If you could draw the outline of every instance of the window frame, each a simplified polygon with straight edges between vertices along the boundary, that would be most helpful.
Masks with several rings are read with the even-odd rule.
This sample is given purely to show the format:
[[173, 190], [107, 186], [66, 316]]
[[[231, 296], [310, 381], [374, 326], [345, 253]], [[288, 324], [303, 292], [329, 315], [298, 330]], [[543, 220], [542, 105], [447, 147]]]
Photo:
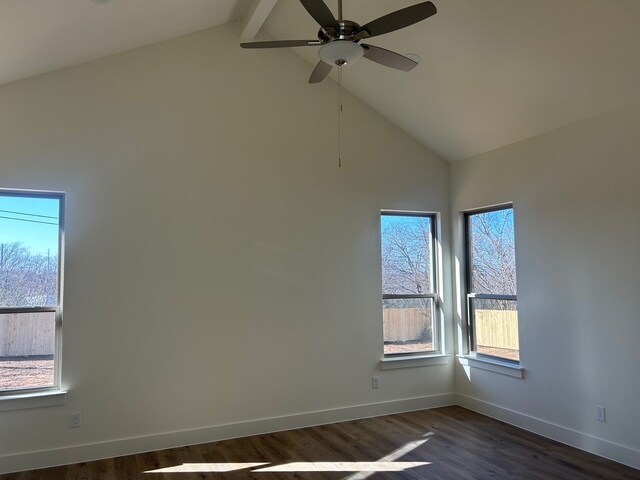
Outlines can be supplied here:
[[[442, 300], [440, 294], [440, 286], [441, 282], [440, 275], [441, 270], [440, 249], [440, 214], [436, 212], [390, 210], [382, 209], [379, 216], [380, 226], [380, 245], [381, 249], [379, 258], [382, 262], [382, 217], [387, 216], [395, 216], [429, 218], [431, 227], [431, 267], [430, 272], [431, 292], [423, 294], [385, 294], [381, 284], [382, 300], [393, 299], [410, 299], [425, 298], [432, 299], [432, 339], [433, 349], [413, 352], [384, 353], [384, 325], [383, 329], [383, 360], [387, 360], [431, 356], [442, 354], [441, 325]], [[379, 269], [382, 275], [382, 263]]]
[[64, 192], [38, 190], [25, 190], [0, 188], [0, 197], [17, 197], [55, 199], [59, 201], [58, 222], [58, 261], [56, 305], [50, 305], [26, 307], [0, 307], [0, 314], [41, 313], [55, 313], [54, 336], [54, 349], [53, 360], [54, 364], [53, 379], [53, 384], [49, 386], [37, 387], [30, 387], [0, 390], [0, 399], [15, 396], [34, 395], [61, 391], [62, 326], [63, 316], [63, 302], [64, 256], [65, 196]]
[[[468, 353], [475, 356], [479, 359], [485, 359], [493, 361], [504, 362], [514, 365], [519, 365], [520, 361], [480, 352], [477, 351], [476, 337], [475, 332], [475, 318], [473, 304], [474, 299], [517, 301], [517, 295], [494, 294], [476, 293], [472, 291], [472, 275], [473, 255], [470, 230], [470, 220], [474, 215], [512, 209], [514, 216], [514, 237], [515, 235], [515, 210], [512, 202], [469, 210], [463, 212], [463, 228], [465, 259], [465, 286], [467, 342]], [[516, 265], [516, 277], [517, 275], [517, 263]]]

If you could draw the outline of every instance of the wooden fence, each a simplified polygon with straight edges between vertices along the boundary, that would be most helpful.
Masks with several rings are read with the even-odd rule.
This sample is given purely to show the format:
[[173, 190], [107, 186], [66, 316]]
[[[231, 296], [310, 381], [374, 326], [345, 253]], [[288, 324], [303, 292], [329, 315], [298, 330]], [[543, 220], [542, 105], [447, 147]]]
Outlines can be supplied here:
[[476, 342], [478, 345], [515, 350], [519, 350], [518, 327], [518, 320], [517, 311], [513, 310], [475, 310], [476, 333]]
[[0, 314], [0, 357], [10, 357], [33, 356], [53, 355], [55, 344], [55, 312], [42, 312], [39, 313]]
[[394, 342], [416, 340], [431, 341], [432, 337], [431, 312], [418, 309], [408, 308], [383, 308], [384, 342]]
[[[11, 356], [25, 356], [50, 355], [54, 354], [55, 336], [55, 314], [51, 312], [41, 313], [0, 314], [0, 357]], [[519, 350], [517, 311], [485, 310], [476, 310], [476, 342], [480, 345]], [[413, 340], [431, 340], [432, 334], [431, 312], [417, 309], [387, 308], [383, 310], [384, 342], [395, 342]]]

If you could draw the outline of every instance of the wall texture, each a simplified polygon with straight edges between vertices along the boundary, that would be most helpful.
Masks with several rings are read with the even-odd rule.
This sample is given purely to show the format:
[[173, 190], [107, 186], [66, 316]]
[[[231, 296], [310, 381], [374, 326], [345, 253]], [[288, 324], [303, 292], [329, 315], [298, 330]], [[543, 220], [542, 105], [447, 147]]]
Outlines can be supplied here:
[[[52, 73], [0, 88], [0, 187], [66, 191], [66, 249], [63, 384], [70, 392], [65, 406], [0, 412], [0, 471], [8, 471], [440, 404], [453, 401], [640, 468], [639, 421], [635, 410], [640, 393], [639, 364], [640, 256], [637, 252], [640, 161], [639, 107], [591, 119], [455, 164], [450, 167], [352, 96], [344, 95], [342, 168], [337, 168], [337, 87], [332, 82], [308, 86], [309, 65], [287, 51], [242, 51], [235, 26], [225, 26]], [[378, 371], [382, 345], [379, 212], [383, 208], [443, 212], [444, 264], [456, 267], [460, 252], [458, 211], [513, 200], [516, 214], [520, 341], [524, 380], [476, 369], [467, 370], [449, 365]], [[459, 307], [446, 290], [446, 348], [451, 353], [454, 323], [463, 321]], [[69, 413], [82, 411], [83, 427], [69, 429]], [[595, 404], [607, 407], [607, 423], [594, 421]], [[455, 258], [449, 258], [450, 217], [453, 221]], [[381, 389], [371, 390], [371, 375], [381, 376]], [[445, 270], [445, 285], [453, 283]]]
[[[638, 219], [640, 164], [637, 157], [640, 150], [640, 108], [635, 107], [594, 118], [517, 143], [453, 165], [451, 173], [452, 211], [456, 244], [455, 260], [460, 259], [461, 252], [459, 211], [510, 201], [514, 203], [521, 363], [525, 370], [524, 380], [475, 369], [465, 371], [460, 365], [456, 370], [456, 387], [460, 403], [539, 432], [640, 468], [640, 418], [636, 413], [640, 391], [640, 297], [637, 291], [640, 284], [639, 224]], [[605, 424], [595, 421], [595, 405], [605, 405], [607, 416]], [[455, 308], [456, 321], [461, 322], [460, 309]]]
[[[225, 26], [59, 71], [0, 88], [0, 187], [66, 191], [66, 248], [63, 386], [70, 390], [66, 406], [0, 412], [0, 472], [197, 441], [451, 402], [453, 389], [452, 364], [379, 372], [382, 344], [379, 212], [381, 208], [442, 211], [445, 246], [448, 242], [448, 165], [354, 98], [346, 94], [343, 121], [342, 169], [337, 167], [337, 86], [331, 82], [308, 86], [309, 66], [290, 52], [241, 51], [235, 26]], [[82, 411], [83, 427], [69, 429], [69, 413]], [[381, 389], [371, 390], [371, 376], [381, 376]]]

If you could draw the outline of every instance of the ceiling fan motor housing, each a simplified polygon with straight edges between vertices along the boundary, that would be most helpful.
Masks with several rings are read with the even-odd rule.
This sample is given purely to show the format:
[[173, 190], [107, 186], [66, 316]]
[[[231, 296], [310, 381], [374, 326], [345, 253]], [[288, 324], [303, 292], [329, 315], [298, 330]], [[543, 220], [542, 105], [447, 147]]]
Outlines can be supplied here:
[[355, 22], [348, 20], [336, 20], [337, 29], [332, 26], [326, 26], [321, 28], [318, 32], [318, 38], [323, 42], [327, 42], [338, 39], [345, 40], [350, 39], [358, 32], [360, 25]]

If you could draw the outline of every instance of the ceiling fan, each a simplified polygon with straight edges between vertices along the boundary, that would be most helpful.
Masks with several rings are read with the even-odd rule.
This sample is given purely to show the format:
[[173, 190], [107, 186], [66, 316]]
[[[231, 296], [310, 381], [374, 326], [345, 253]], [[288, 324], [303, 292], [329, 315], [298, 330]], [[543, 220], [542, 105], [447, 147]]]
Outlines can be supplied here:
[[408, 26], [421, 21], [437, 13], [435, 5], [429, 0], [388, 14], [361, 26], [355, 22], [343, 19], [342, 10], [342, 0], [338, 0], [338, 19], [336, 19], [323, 0], [299, 0], [306, 10], [320, 26], [317, 40], [283, 40], [240, 43], [241, 48], [273, 48], [311, 46], [320, 46], [319, 55], [321, 59], [310, 76], [309, 83], [320, 83], [330, 72], [334, 66], [350, 65], [362, 57], [388, 67], [408, 72], [416, 66], [417, 62], [408, 57], [380, 47], [359, 42], [365, 39], [385, 34]]

